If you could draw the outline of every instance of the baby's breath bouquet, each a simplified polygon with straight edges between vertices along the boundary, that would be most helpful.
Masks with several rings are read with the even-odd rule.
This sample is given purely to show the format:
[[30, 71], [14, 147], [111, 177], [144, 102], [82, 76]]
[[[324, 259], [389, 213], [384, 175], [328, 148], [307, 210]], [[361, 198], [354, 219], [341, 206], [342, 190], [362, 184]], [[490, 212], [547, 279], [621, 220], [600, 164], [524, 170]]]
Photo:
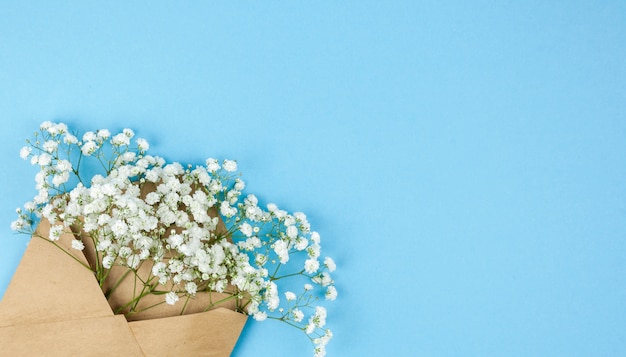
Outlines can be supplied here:
[[[44, 122], [19, 155], [41, 169], [35, 176], [37, 195], [17, 211], [19, 217], [11, 224], [14, 230], [40, 238], [60, 247], [57, 243], [62, 233], [71, 230], [75, 238], [71, 243], [71, 249], [84, 252], [90, 263], [75, 258], [76, 263], [92, 271], [115, 313], [124, 314], [128, 320], [153, 317], [149, 312], [159, 307], [168, 306], [177, 314], [206, 311], [224, 304], [259, 321], [270, 319], [282, 321], [303, 331], [313, 343], [315, 356], [323, 356], [332, 334], [326, 327], [326, 309], [318, 303], [318, 299], [334, 300], [338, 294], [330, 274], [335, 270], [335, 262], [329, 257], [321, 258], [320, 234], [311, 229], [304, 213], [290, 213], [271, 203], [262, 208], [254, 194], [243, 194], [245, 184], [238, 173], [236, 161], [209, 159], [202, 166], [185, 165], [148, 154], [149, 144], [145, 139], [137, 138], [131, 128], [115, 134], [105, 129], [78, 134], [62, 123]], [[42, 236], [35, 227], [42, 218], [50, 222], [49, 235]], [[200, 294], [210, 294], [208, 299], [197, 299]]]

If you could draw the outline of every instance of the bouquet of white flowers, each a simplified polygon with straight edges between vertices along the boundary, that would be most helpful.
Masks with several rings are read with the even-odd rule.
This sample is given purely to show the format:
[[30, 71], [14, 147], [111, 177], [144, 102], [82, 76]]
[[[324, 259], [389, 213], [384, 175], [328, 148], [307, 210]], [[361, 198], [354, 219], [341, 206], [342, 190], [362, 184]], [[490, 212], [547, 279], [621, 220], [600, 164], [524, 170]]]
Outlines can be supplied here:
[[[302, 212], [289, 213], [271, 203], [262, 208], [256, 196], [243, 193], [245, 184], [237, 172], [237, 161], [209, 159], [202, 165], [185, 165], [148, 154], [149, 144], [145, 139], [136, 139], [131, 128], [115, 134], [105, 129], [80, 134], [71, 132], [65, 124], [45, 122], [19, 154], [41, 169], [35, 176], [37, 195], [17, 211], [19, 217], [11, 224], [14, 230], [45, 240], [54, 245], [92, 272], [114, 313], [124, 315], [128, 321], [195, 313], [223, 307], [252, 316], [259, 321], [270, 319], [281, 321], [302, 330], [313, 343], [315, 356], [325, 356], [325, 347], [333, 334], [326, 327], [326, 309], [317, 303], [320, 297], [333, 301], [338, 294], [331, 276], [336, 264], [330, 257], [321, 258], [320, 234], [312, 230], [306, 216]], [[44, 237], [36, 227], [42, 219], [50, 223], [50, 228]], [[65, 248], [58, 239], [69, 230], [74, 236]], [[71, 251], [81, 252], [86, 261]]]

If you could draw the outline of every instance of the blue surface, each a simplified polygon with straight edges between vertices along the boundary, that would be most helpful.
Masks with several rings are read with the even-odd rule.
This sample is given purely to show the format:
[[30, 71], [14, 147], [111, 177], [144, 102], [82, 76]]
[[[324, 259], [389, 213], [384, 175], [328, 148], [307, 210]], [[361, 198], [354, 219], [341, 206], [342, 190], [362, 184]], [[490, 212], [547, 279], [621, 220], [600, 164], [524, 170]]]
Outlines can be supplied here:
[[[83, 130], [130, 127], [151, 142], [151, 151], [168, 159], [196, 163], [209, 156], [237, 159], [248, 186], [264, 202], [274, 201], [287, 209], [304, 211], [322, 236], [325, 252], [336, 259], [339, 299], [329, 307], [329, 324], [336, 336], [328, 347], [328, 356], [626, 356], [626, 4], [620, 1], [496, 3], [492, 2], [344, 1], [243, 1], [236, 4], [194, 4], [169, 1], [106, 5], [101, 2], [33, 2], [3, 1], [0, 5], [0, 152], [4, 162], [0, 177], [0, 235], [0, 293], [7, 287], [28, 238], [13, 235], [9, 228], [16, 208], [35, 194], [32, 168], [17, 156], [22, 145], [42, 120], [64, 121]], [[305, 337], [279, 323], [249, 321], [234, 356], [307, 356], [311, 350]]]

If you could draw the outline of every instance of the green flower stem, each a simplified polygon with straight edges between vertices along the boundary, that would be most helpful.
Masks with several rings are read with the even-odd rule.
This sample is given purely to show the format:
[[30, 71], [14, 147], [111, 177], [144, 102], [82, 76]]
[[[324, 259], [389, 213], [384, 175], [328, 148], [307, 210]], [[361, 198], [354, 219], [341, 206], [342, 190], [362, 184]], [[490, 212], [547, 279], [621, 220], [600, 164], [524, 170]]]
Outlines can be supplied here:
[[219, 304], [233, 299], [238, 298], [238, 296], [237, 294], [233, 294], [233, 295], [227, 297], [219, 300], [215, 302], [213, 302], [202, 311], [205, 312], [212, 308], [213, 307]]
[[275, 275], [278, 269], [277, 269], [274, 274], [270, 277], [270, 281], [276, 281], [285, 278], [298, 275], [304, 275], [305, 270], [304, 269], [298, 272], [285, 275], [279, 277], [275, 277]]
[[187, 297], [183, 306], [181, 310], [180, 315], [183, 315], [187, 305], [190, 299], [190, 297], [188, 294]]
[[[131, 271], [130, 269], [129, 269], [124, 272], [124, 273], [116, 282], [113, 286], [113, 287], [108, 290], [105, 294], [105, 296], [107, 299], [108, 300], [110, 296], [118, 287], [121, 283], [127, 276]], [[111, 269], [108, 269], [107, 275], [108, 277], [108, 271], [109, 273]], [[102, 282], [101, 285], [102, 287]]]
[[277, 279], [273, 278], [276, 276], [279, 270], [279, 268], [283, 265], [279, 263], [279, 265], [278, 263], [275, 270], [272, 275], [271, 273], [270, 280], [272, 281]]
[[165, 303], [165, 301], [162, 301], [160, 302], [144, 308], [140, 310], [133, 311], [129, 311], [125, 316], [127, 317], [133, 314], [135, 314], [143, 312], [155, 307], [156, 307]]
[[[129, 307], [134, 304], [136, 307], [136, 305], [139, 301], [141, 299], [146, 296], [151, 294], [152, 293], [152, 289], [145, 291], [145, 287], [140, 294], [140, 295], [133, 298], [133, 299], [117, 309], [114, 314], [118, 314], [125, 309]], [[128, 312], [130, 313], [134, 310], [132, 310]]]
[[301, 330], [305, 330], [304, 329], [303, 327], [286, 319], [285, 314], [284, 316], [279, 318], [280, 317], [267, 316], [268, 319], [272, 319], [274, 320], [281, 321], [289, 325], [299, 329]]

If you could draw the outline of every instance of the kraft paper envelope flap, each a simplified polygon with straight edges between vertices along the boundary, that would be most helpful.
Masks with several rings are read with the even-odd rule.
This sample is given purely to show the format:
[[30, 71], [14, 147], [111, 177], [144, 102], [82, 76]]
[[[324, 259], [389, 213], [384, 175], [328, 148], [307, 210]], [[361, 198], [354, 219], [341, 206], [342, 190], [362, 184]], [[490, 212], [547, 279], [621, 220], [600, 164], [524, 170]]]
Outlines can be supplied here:
[[128, 323], [142, 349], [147, 356], [200, 356], [223, 357], [230, 355], [245, 324], [247, 319], [245, 315], [230, 310], [226, 308], [218, 308], [207, 312], [159, 319], [136, 321]]
[[[21, 261], [0, 303], [0, 327], [13, 325], [76, 319], [92, 317], [113, 316], [111, 309], [103, 295], [92, 272], [81, 265], [59, 249], [50, 242], [38, 237], [32, 237]], [[36, 232], [47, 239], [50, 226], [48, 220], [42, 220]], [[63, 233], [57, 243], [68, 248], [74, 236], [70, 233]], [[85, 263], [86, 261], [81, 252], [73, 249], [67, 251]]]

